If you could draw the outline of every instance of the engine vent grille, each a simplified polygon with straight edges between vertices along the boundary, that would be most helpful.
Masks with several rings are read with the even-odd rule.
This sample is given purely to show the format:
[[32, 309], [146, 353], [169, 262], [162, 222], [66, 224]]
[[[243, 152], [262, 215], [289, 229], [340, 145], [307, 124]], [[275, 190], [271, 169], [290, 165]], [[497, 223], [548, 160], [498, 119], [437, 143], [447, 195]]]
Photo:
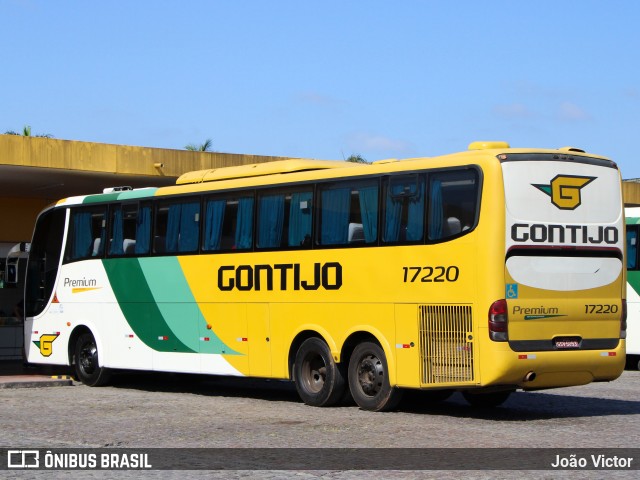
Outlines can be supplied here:
[[445, 384], [465, 384], [474, 382], [474, 359], [472, 321], [472, 309], [470, 305], [420, 305], [418, 309], [420, 338], [421, 380], [424, 385]]

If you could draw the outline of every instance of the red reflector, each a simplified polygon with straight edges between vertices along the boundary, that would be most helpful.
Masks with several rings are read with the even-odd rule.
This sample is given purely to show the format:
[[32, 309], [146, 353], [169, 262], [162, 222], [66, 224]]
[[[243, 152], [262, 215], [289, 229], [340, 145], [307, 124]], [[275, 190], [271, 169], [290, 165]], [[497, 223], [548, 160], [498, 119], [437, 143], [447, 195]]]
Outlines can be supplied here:
[[527, 355], [518, 355], [518, 359], [527, 359]]

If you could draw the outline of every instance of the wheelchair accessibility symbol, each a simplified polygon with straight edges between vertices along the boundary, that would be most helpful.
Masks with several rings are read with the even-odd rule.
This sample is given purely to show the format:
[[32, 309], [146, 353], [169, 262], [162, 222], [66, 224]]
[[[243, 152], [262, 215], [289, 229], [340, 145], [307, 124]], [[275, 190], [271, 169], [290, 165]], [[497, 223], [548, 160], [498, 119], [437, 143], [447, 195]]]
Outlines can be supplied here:
[[507, 284], [506, 287], [506, 298], [509, 299], [514, 299], [518, 298], [518, 284]]

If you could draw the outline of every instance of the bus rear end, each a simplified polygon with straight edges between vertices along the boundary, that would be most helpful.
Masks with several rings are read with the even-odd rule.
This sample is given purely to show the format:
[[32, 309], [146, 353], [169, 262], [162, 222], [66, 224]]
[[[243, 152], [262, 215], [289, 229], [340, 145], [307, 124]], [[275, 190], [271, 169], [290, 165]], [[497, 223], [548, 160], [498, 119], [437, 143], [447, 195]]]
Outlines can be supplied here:
[[606, 159], [591, 157], [581, 152], [566, 150], [555, 153], [506, 153], [500, 155], [505, 189], [506, 217], [505, 298], [493, 304], [489, 313], [489, 334], [493, 345], [507, 357], [509, 378], [499, 379], [526, 389], [536, 389], [585, 384], [594, 381], [610, 381], [622, 374], [625, 360], [626, 313], [624, 255], [624, 215], [619, 171], [614, 163]]

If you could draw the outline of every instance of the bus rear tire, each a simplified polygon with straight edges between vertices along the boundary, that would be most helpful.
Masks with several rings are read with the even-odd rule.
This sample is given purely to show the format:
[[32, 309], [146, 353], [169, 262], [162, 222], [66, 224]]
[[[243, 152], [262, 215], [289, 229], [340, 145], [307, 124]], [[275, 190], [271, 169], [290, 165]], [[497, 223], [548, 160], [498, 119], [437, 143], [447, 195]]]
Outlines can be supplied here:
[[509, 397], [512, 392], [510, 389], [505, 391], [501, 391], [488, 393], [479, 393], [471, 391], [466, 391], [462, 392], [464, 399], [472, 406], [478, 408], [491, 408], [496, 407], [504, 403]]
[[349, 386], [353, 398], [360, 408], [371, 411], [388, 411], [394, 409], [401, 400], [403, 391], [399, 389], [391, 387], [389, 380], [387, 360], [383, 350], [378, 344], [371, 342], [363, 342], [354, 349], [350, 359], [348, 371]]
[[75, 346], [75, 370], [77, 379], [87, 386], [98, 386], [105, 385], [108, 381], [110, 377], [110, 372], [105, 368], [100, 366], [98, 358], [98, 353], [96, 341], [91, 333], [83, 333], [77, 338]]
[[321, 338], [313, 337], [304, 341], [296, 353], [294, 368], [294, 376], [297, 392], [305, 404], [318, 407], [327, 407], [335, 405], [345, 397], [346, 384], [343, 373], [340, 367], [334, 360], [327, 344]]

